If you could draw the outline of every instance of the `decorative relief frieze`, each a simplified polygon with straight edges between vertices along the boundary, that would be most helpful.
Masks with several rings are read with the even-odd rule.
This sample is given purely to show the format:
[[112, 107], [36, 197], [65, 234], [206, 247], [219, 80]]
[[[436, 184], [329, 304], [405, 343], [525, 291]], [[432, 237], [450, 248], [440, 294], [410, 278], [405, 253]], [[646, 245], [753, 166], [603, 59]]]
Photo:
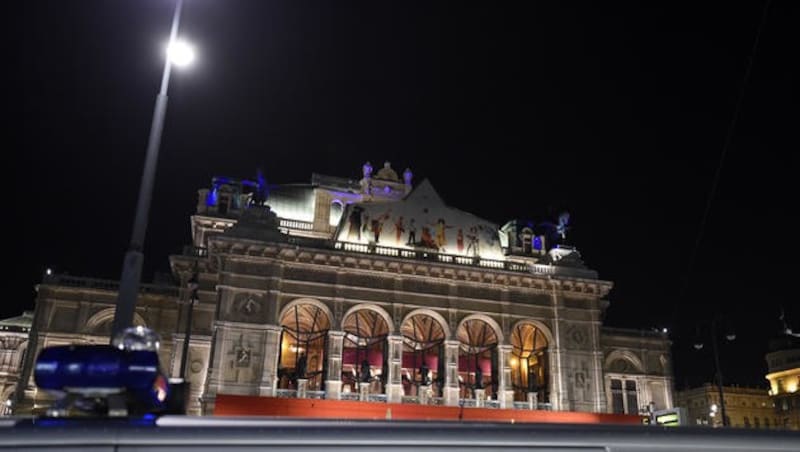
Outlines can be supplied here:
[[[351, 268], [358, 268], [366, 270], [425, 276], [436, 278], [476, 282], [483, 284], [518, 287], [546, 291], [554, 289], [594, 298], [604, 296], [610, 291], [612, 284], [606, 281], [576, 279], [568, 277], [547, 278], [505, 273], [501, 270], [466, 268], [454, 268], [434, 263], [404, 262], [382, 258], [346, 255], [286, 246], [248, 243], [248, 249], [262, 248], [255, 254], [265, 256], [270, 253], [283, 260], [308, 262], [320, 265]], [[228, 240], [211, 240], [211, 254], [245, 252]]]
[[223, 308], [224, 316], [221, 320], [250, 323], [261, 323], [266, 321], [263, 296], [246, 292], [238, 292], [240, 293], [231, 294], [224, 298], [232, 300], [227, 303], [223, 301]]

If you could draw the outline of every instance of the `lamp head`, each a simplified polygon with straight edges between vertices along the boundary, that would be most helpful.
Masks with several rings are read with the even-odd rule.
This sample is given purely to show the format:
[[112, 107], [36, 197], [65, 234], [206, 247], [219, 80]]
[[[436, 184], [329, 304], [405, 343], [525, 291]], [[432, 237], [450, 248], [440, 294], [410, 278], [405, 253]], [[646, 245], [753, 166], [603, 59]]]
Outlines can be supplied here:
[[190, 65], [195, 59], [195, 52], [194, 47], [185, 41], [181, 40], [177, 40], [167, 45], [167, 56], [171, 64], [180, 67], [185, 67]]

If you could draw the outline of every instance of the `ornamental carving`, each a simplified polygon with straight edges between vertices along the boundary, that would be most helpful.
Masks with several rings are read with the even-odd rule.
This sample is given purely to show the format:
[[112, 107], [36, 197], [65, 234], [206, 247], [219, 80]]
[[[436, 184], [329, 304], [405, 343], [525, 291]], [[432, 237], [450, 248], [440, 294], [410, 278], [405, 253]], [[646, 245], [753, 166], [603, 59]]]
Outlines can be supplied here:
[[589, 342], [589, 334], [586, 327], [578, 325], [572, 325], [568, 327], [566, 336], [569, 346], [573, 348], [586, 348]]

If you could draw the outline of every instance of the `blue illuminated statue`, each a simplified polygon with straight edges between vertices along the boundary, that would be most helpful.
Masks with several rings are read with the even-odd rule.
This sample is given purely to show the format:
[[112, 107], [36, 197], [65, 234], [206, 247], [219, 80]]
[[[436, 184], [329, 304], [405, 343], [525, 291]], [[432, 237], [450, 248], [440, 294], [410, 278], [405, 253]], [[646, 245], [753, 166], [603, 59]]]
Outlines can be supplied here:
[[568, 212], [564, 212], [559, 215], [558, 221], [558, 225], [556, 227], [556, 233], [559, 234], [562, 240], [566, 240], [566, 232], [569, 228], [568, 224], [570, 216]]
[[567, 212], [562, 212], [558, 217], [557, 223], [545, 222], [540, 223], [539, 226], [545, 230], [547, 240], [551, 243], [555, 243], [555, 238], [559, 239], [563, 243], [566, 239], [566, 233], [571, 228], [569, 225], [570, 214]]
[[253, 194], [251, 201], [251, 205], [255, 205], [260, 206], [265, 204], [268, 198], [269, 192], [267, 182], [260, 168], [257, 171], [257, 185], [256, 189]]

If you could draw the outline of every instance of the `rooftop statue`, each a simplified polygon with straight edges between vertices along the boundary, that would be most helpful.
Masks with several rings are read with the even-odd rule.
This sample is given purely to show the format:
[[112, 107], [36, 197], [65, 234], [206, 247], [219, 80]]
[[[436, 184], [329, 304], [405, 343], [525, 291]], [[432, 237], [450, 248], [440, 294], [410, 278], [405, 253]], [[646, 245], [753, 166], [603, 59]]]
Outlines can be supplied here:
[[569, 225], [570, 214], [567, 212], [562, 212], [558, 217], [557, 223], [545, 222], [540, 223], [540, 226], [546, 230], [548, 238], [555, 236], [563, 242], [566, 240], [566, 231], [572, 228]]
[[406, 185], [411, 185], [412, 183], [413, 174], [410, 168], [406, 168], [403, 174], [404, 181]]
[[377, 179], [387, 180], [399, 182], [400, 180], [397, 174], [391, 167], [390, 162], [384, 162], [384, 167], [378, 171], [375, 177]]
[[257, 185], [256, 189], [253, 193], [250, 204], [258, 206], [264, 205], [267, 201], [269, 193], [268, 185], [261, 169], [257, 169]]

